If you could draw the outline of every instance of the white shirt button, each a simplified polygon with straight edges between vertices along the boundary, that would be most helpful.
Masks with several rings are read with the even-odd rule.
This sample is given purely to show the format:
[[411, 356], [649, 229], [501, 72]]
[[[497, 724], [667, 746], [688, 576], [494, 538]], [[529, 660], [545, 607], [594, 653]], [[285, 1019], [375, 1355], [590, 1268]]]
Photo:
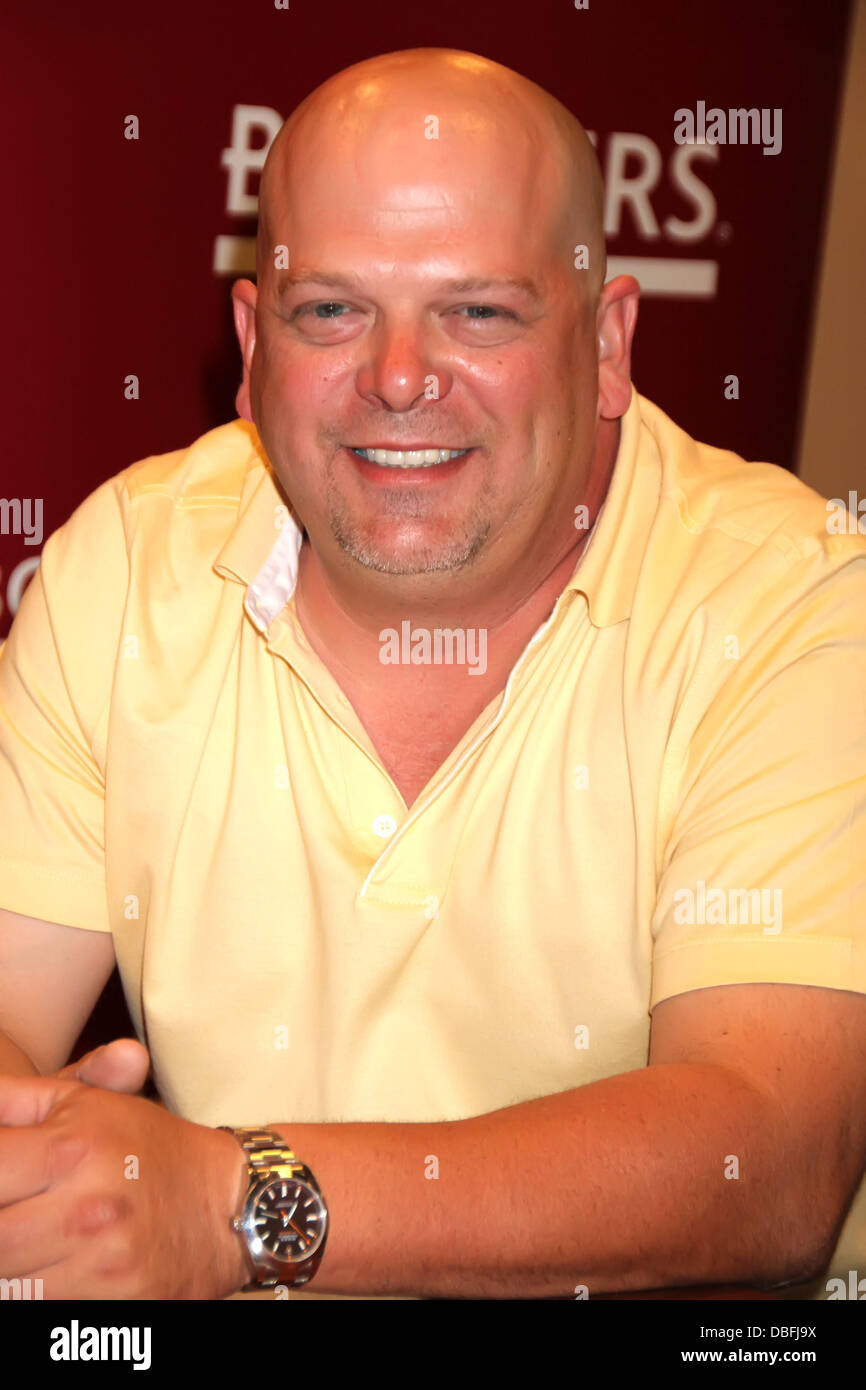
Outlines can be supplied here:
[[388, 814], [384, 814], [377, 817], [373, 823], [373, 829], [376, 835], [383, 838], [387, 838], [394, 834], [397, 827], [397, 823], [394, 817]]

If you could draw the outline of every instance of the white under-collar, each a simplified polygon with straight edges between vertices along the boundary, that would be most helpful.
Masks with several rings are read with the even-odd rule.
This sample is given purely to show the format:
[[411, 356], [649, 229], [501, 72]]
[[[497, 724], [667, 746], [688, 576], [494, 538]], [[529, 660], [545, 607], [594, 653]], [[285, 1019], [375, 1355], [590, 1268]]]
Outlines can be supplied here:
[[300, 551], [304, 532], [287, 509], [286, 519], [265, 563], [247, 589], [244, 606], [249, 617], [259, 631], [265, 632], [293, 595], [297, 584]]

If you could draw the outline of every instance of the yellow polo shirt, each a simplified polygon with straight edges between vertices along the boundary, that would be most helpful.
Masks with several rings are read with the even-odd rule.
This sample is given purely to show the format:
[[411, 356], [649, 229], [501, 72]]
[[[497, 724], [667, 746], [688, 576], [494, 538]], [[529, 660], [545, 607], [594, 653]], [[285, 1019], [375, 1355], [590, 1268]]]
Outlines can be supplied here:
[[[100, 485], [49, 540], [0, 656], [0, 907], [63, 924], [112, 933], [129, 1007], [167, 1107], [202, 1124], [265, 1125], [280, 1122], [457, 1120], [647, 1065], [652, 1007], [670, 994], [726, 983], [778, 981], [866, 992], [866, 539], [828, 531], [826, 502], [783, 469], [697, 443], [633, 389], [610, 487], [591, 539], [551, 614], [528, 643], [507, 680], [408, 811], [351, 705], [305, 638], [292, 600], [301, 538], [252, 426], [234, 419], [179, 451], [139, 461]], [[866, 1271], [866, 1190], [861, 1188], [827, 1275]]]

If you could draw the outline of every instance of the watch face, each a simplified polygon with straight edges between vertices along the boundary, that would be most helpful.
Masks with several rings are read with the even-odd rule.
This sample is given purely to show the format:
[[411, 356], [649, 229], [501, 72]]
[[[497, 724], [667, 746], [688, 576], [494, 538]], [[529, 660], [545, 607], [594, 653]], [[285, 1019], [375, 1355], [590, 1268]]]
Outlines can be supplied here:
[[273, 1180], [259, 1195], [256, 1201], [251, 1227], [253, 1238], [253, 1254], [260, 1252], [255, 1248], [260, 1240], [262, 1249], [283, 1263], [298, 1263], [304, 1261], [318, 1248], [324, 1238], [326, 1211], [320, 1195], [305, 1182], [291, 1178]]

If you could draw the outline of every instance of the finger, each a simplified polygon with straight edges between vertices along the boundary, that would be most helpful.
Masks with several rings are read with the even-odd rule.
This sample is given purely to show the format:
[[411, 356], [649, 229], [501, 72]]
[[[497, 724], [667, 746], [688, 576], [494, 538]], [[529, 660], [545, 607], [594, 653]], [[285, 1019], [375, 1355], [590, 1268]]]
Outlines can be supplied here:
[[76, 1087], [77, 1082], [52, 1076], [46, 1077], [28, 1077], [0, 1075], [0, 1126], [36, 1125], [41, 1123], [58, 1102], [70, 1094]]
[[41, 1295], [46, 1300], [128, 1298], [128, 1290], [119, 1274], [130, 1267], [129, 1243], [123, 1227], [128, 1211], [128, 1199], [104, 1192], [70, 1193], [67, 1188], [55, 1188], [0, 1209], [0, 1278], [43, 1278]]
[[76, 1062], [66, 1066], [57, 1074], [60, 1078], [78, 1081], [93, 1086], [124, 1093], [133, 1094], [142, 1089], [150, 1069], [149, 1051], [135, 1039], [117, 1039], [88, 1053]]
[[[30, 1276], [39, 1271], [47, 1281], [52, 1268], [74, 1256], [76, 1247], [88, 1234], [86, 1227], [89, 1222], [93, 1227], [93, 1235], [100, 1227], [99, 1203], [106, 1204], [102, 1198], [90, 1199], [90, 1205], [72, 1221], [68, 1196], [56, 1189], [12, 1204], [0, 1210], [0, 1277], [7, 1279]], [[50, 1292], [46, 1286], [45, 1295], [54, 1298], [61, 1296], [57, 1291]]]
[[23, 1125], [0, 1128], [0, 1208], [39, 1194], [48, 1188], [61, 1167], [69, 1169], [74, 1166], [86, 1150], [86, 1141], [65, 1136], [53, 1138], [45, 1125]]

